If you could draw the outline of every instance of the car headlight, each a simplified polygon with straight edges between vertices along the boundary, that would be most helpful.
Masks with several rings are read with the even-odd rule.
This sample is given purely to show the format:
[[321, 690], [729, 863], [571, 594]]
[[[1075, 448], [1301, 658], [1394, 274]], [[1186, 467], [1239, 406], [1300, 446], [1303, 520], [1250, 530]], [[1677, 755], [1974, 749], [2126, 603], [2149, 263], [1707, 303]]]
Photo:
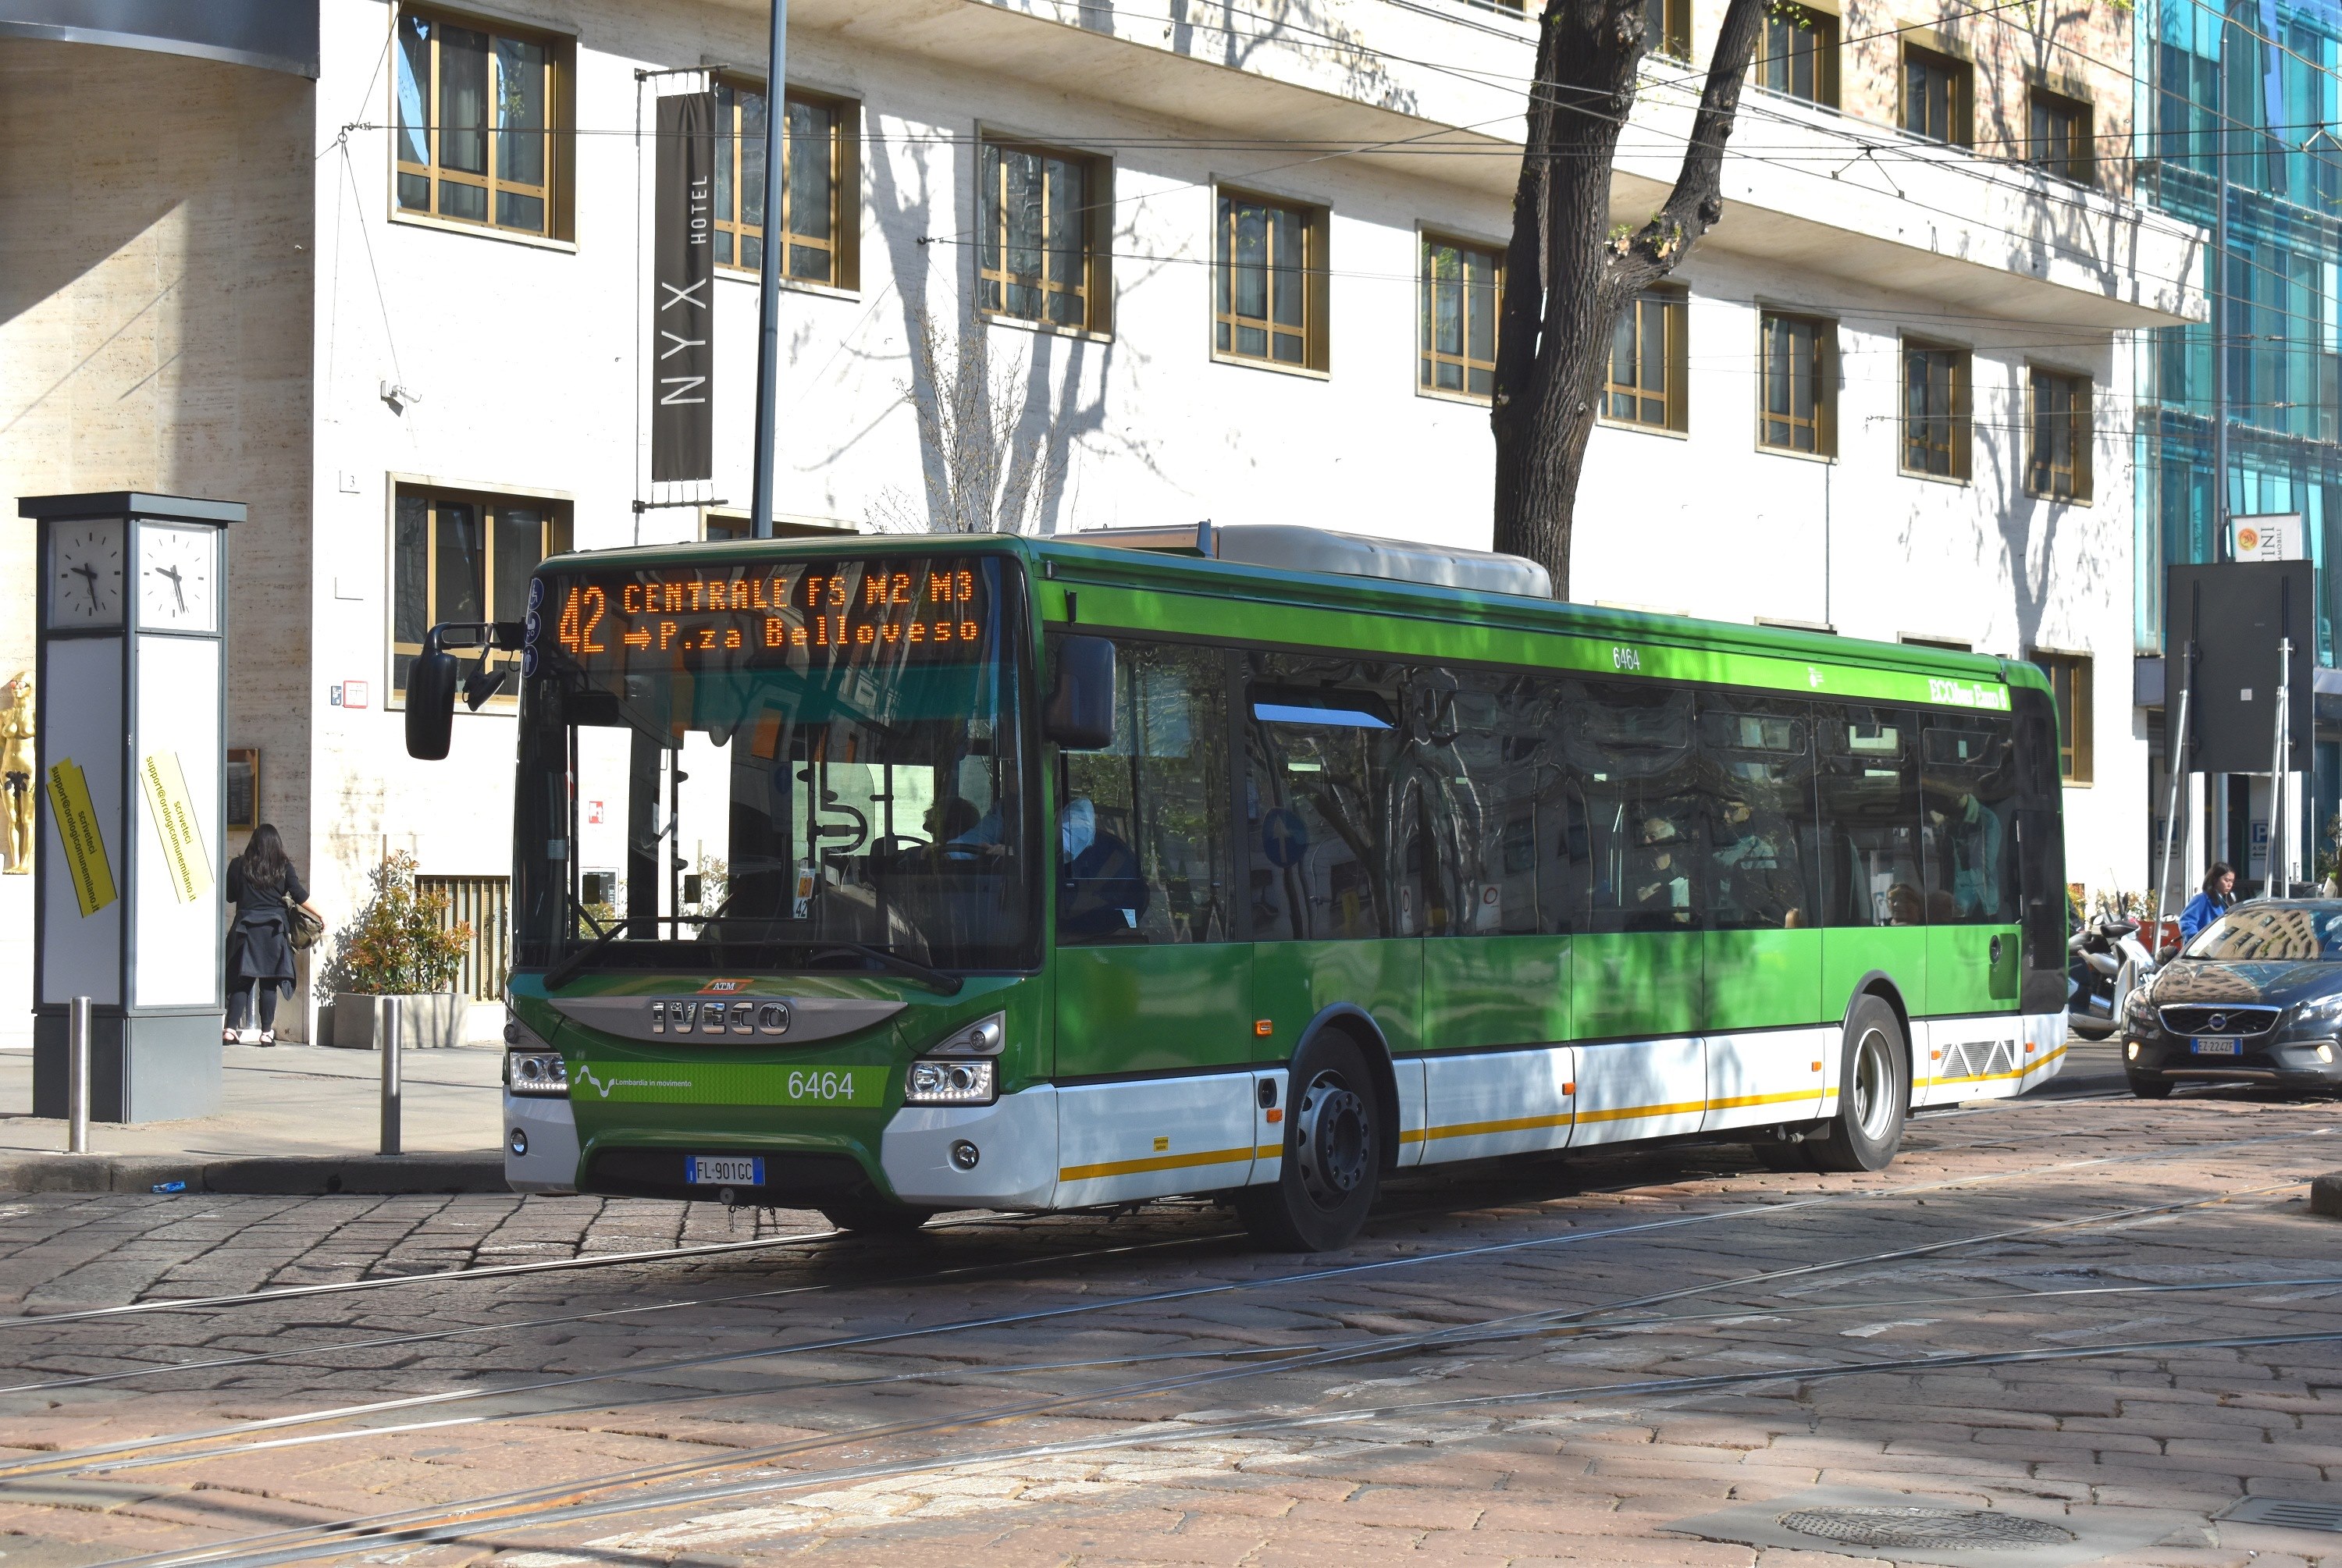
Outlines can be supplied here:
[[988, 1059], [921, 1058], [911, 1063], [906, 1078], [906, 1104], [951, 1105], [992, 1104], [996, 1096], [996, 1064]]
[[565, 1098], [569, 1092], [565, 1056], [556, 1051], [510, 1051], [505, 1058], [505, 1083], [512, 1094]]

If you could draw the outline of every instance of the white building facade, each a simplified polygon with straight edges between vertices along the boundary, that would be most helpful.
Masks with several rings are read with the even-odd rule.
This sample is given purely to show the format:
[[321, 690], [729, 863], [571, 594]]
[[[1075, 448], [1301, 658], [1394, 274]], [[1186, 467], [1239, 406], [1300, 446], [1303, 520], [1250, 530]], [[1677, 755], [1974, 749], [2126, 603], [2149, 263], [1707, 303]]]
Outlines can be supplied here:
[[[0, 30], [0, 264], [22, 280], [0, 322], [0, 474], [16, 495], [128, 487], [245, 500], [255, 517], [233, 543], [230, 746], [258, 754], [258, 814], [279, 824], [329, 919], [347, 916], [385, 849], [405, 849], [490, 923], [510, 856], [510, 708], [459, 714], [447, 764], [412, 764], [401, 745], [400, 658], [430, 619], [502, 615], [541, 551], [687, 538], [734, 527], [749, 497], [757, 312], [753, 271], [717, 269], [715, 475], [704, 484], [650, 484], [646, 393], [656, 355], [650, 262], [656, 95], [719, 85], [744, 156], [760, 108], [765, 12], [725, 4], [319, 2], [314, 65], [290, 69]], [[977, 515], [1045, 530], [1292, 521], [1471, 547], [1489, 544], [1488, 278], [1507, 235], [1534, 23], [1454, 0], [1317, 0], [1256, 10], [1154, 0], [803, 0], [792, 9], [791, 278], [784, 289], [776, 510], [796, 527], [862, 528]], [[2128, 403], [2131, 334], [2201, 316], [2197, 230], [2137, 207], [2118, 179], [2023, 165], [1988, 134], [2006, 105], [2006, 38], [1927, 10], [1853, 27], [1817, 7], [1804, 48], [1838, 51], [1819, 75], [1749, 95], [1726, 177], [1726, 218], [1629, 325], [1580, 494], [1573, 597], [2058, 661], [2073, 691], [2068, 875], [2098, 890], [2146, 885], [2146, 730], [2127, 694], [2132, 611]], [[1655, 55], [1613, 186], [1621, 222], [1648, 215], [1671, 178], [1698, 71]], [[1910, 38], [1969, 75], [1947, 145], [1894, 125]], [[29, 879], [0, 877], [0, 1040], [28, 1034]], [[2127, 134], [2118, 77], [2073, 62], [2042, 78]], [[2077, 61], [2127, 59], [2127, 15], [2107, 6], [2064, 49]], [[936, 419], [980, 427], [1003, 478], [937, 455]], [[7, 672], [30, 664], [30, 588], [1, 614]], [[1664, 16], [1702, 59], [1721, 3]], [[99, 83], [125, 119], [93, 130], [71, 111]], [[6, 547], [29, 566], [29, 524]]]

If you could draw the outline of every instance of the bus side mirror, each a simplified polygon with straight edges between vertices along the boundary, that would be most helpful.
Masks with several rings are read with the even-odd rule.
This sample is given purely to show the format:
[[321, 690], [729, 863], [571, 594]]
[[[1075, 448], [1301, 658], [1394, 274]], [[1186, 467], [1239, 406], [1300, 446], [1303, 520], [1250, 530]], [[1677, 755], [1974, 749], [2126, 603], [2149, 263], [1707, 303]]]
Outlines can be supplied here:
[[450, 748], [454, 704], [461, 677], [458, 659], [440, 646], [440, 629], [435, 626], [426, 635], [422, 652], [416, 656], [407, 674], [405, 721], [406, 748], [411, 757], [422, 760], [445, 760]]
[[1044, 737], [1067, 750], [1092, 751], [1106, 749], [1113, 744], [1116, 674], [1116, 650], [1111, 639], [1089, 635], [1068, 635], [1056, 644], [1056, 679], [1043, 710]]

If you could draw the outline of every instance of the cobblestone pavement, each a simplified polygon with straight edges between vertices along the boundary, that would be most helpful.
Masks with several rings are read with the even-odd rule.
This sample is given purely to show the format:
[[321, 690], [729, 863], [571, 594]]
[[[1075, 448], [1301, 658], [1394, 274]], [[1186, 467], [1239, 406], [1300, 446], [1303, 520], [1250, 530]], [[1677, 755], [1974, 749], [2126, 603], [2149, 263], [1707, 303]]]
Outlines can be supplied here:
[[[907, 1243], [821, 1237], [817, 1216], [581, 1199], [36, 1196], [0, 1203], [0, 1313], [76, 1315], [0, 1324], [0, 1568], [125, 1560], [555, 1564], [755, 1561], [1264, 1563], [1369, 1560], [1720, 1564], [1908, 1562], [2342, 1564], [2342, 1535], [2217, 1518], [2245, 1498], [2342, 1500], [2342, 1227], [2307, 1213], [2307, 1179], [2342, 1164], [2342, 1106], [2226, 1091], [2150, 1104], [2117, 1099], [2016, 1104], [1917, 1122], [1893, 1170], [1860, 1177], [1777, 1174], [1727, 1144], [1577, 1156], [1396, 1183], [1356, 1247], [1315, 1259], [1255, 1253], [1208, 1203], [1159, 1204], [1124, 1217], [953, 1217]], [[2032, 1555], [1860, 1544], [1870, 1513], [1837, 1549], [1740, 1543], [1779, 1537], [1781, 1514], [1851, 1499], [2038, 1522]], [[120, 1312], [123, 1304], [381, 1281], [456, 1269], [474, 1276]]]

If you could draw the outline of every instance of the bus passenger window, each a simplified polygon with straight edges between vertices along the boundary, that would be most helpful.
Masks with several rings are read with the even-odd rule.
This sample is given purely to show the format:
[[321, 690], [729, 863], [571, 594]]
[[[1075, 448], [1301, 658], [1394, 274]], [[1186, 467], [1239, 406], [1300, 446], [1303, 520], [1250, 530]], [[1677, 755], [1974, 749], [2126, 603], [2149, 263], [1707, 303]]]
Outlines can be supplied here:
[[1907, 713], [1864, 707], [1823, 708], [1817, 717], [1817, 790], [1821, 817], [1824, 924], [1830, 926], [1922, 925], [1927, 919], [1918, 842], [1920, 798], [1915, 726]]
[[1567, 930], [1571, 862], [1573, 858], [1563, 824], [1567, 813], [1559, 728], [1561, 684], [1527, 675], [1474, 671], [1462, 674], [1454, 700], [1452, 769], [1446, 783], [1446, 820], [1452, 826], [1459, 865], [1459, 915], [1443, 929], [1454, 934], [1556, 934]]
[[1584, 683], [1566, 713], [1563, 731], [1573, 777], [1586, 816], [1585, 858], [1577, 879], [1587, 901], [1585, 930], [1599, 933], [1700, 930], [1706, 904], [1704, 809], [1693, 747], [1691, 692], [1662, 687]]
[[1059, 752], [1057, 787], [1058, 854], [1057, 936], [1060, 944], [1185, 944], [1229, 940], [1233, 846], [1229, 830], [1226, 711], [1226, 658], [1219, 650], [1123, 641], [1117, 644], [1116, 733], [1112, 747], [1097, 752]]
[[1784, 704], [1767, 704], [1776, 711], [1742, 711], [1756, 705], [1744, 701], [1732, 711], [1712, 706], [1701, 714], [1700, 741], [1705, 784], [1711, 794], [1708, 849], [1711, 924], [1721, 930], [1797, 929], [1818, 926], [1817, 827], [1807, 720]]
[[1921, 825], [1928, 919], [1931, 924], [2014, 924], [2019, 920], [2018, 871], [2014, 821], [2018, 784], [2013, 753], [2013, 725], [2008, 719], [1978, 717], [1932, 720], [1926, 730], [1922, 773], [1924, 808]]
[[1428, 910], [1422, 854], [1414, 843], [1416, 806], [1400, 812], [1410, 787], [1393, 774], [1403, 741], [1403, 673], [1394, 667], [1347, 660], [1256, 654], [1253, 657], [1246, 786], [1253, 929], [1255, 940], [1338, 940], [1421, 934]]

